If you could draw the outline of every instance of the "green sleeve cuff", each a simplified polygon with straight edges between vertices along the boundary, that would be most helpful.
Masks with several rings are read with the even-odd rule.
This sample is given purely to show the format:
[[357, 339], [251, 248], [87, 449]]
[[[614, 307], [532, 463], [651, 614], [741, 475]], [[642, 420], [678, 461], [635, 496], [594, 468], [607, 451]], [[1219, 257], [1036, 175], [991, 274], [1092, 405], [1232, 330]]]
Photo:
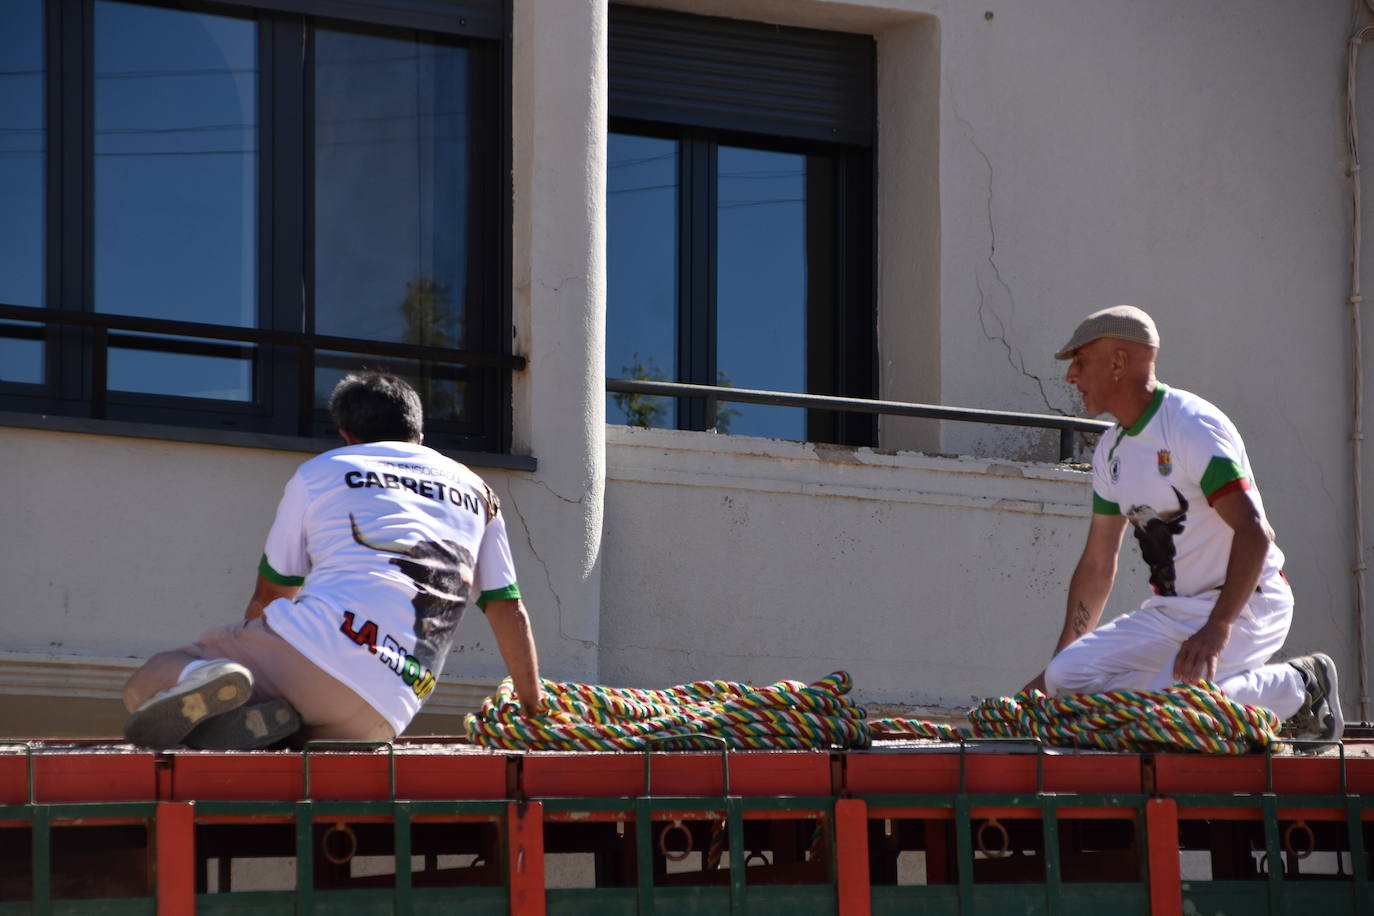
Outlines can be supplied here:
[[1208, 464], [1200, 482], [1200, 486], [1205, 496], [1210, 499], [1219, 489], [1228, 484], [1246, 477], [1244, 471], [1238, 463], [1232, 460], [1220, 457], [1213, 457]]
[[522, 597], [517, 583], [512, 583], [501, 588], [485, 591], [480, 594], [476, 602], [479, 609], [484, 610], [487, 603], [491, 601], [518, 599]]
[[265, 554], [261, 558], [258, 569], [259, 575], [263, 578], [277, 585], [289, 587], [298, 587], [303, 585], [305, 577], [283, 575], [272, 568]]
[[1102, 498], [1094, 490], [1092, 500], [1092, 510], [1093, 514], [1104, 515], [1121, 515], [1119, 505]]

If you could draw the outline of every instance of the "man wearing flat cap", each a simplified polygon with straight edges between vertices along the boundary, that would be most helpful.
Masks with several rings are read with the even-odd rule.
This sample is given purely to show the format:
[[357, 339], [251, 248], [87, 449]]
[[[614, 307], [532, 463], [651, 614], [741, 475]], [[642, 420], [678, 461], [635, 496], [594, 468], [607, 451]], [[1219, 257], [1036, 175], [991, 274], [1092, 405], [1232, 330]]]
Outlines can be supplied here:
[[[1088, 415], [1110, 414], [1118, 423], [1102, 435], [1093, 457], [1092, 515], [1084, 551], [1070, 581], [1065, 622], [1054, 655], [1044, 672], [1026, 685], [1054, 695], [1163, 688], [1177, 682], [1213, 681], [1233, 701], [1270, 708], [1285, 721], [1284, 734], [1294, 739], [1327, 740], [1339, 738], [1343, 728], [1335, 665], [1320, 653], [1277, 664], [1266, 663], [1282, 647], [1292, 620], [1293, 598], [1240, 434], [1219, 408], [1193, 394], [1166, 386], [1154, 376], [1160, 339], [1153, 320], [1142, 309], [1123, 305], [1096, 311], [1082, 322], [1055, 358], [1070, 361], [1065, 379], [1080, 391]], [[1128, 522], [1140, 548], [1154, 593], [1140, 608], [1097, 627], [1115, 578], [1120, 547]]]

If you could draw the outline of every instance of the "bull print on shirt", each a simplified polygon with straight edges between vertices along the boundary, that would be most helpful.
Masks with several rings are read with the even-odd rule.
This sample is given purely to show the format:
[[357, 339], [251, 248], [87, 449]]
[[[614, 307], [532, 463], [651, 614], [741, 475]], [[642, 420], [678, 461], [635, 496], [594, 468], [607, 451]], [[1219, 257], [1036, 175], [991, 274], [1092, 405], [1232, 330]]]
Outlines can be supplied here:
[[1189, 503], [1176, 488], [1172, 488], [1180, 507], [1172, 513], [1161, 513], [1152, 507], [1144, 505], [1133, 506], [1125, 513], [1133, 527], [1133, 533], [1139, 544], [1142, 556], [1150, 569], [1149, 581], [1156, 594], [1163, 596], [1176, 596], [1176, 574], [1174, 564], [1176, 553], [1174, 538], [1183, 532]]
[[350, 514], [353, 539], [360, 545], [376, 551], [396, 554], [389, 562], [397, 567], [414, 583], [416, 590], [412, 603], [415, 610], [414, 632], [416, 639], [414, 654], [421, 664], [438, 673], [451, 646], [457, 626], [470, 597], [473, 585], [475, 564], [473, 556], [465, 547], [452, 541], [418, 541], [412, 544], [390, 543], [369, 540], [364, 537], [354, 517]]

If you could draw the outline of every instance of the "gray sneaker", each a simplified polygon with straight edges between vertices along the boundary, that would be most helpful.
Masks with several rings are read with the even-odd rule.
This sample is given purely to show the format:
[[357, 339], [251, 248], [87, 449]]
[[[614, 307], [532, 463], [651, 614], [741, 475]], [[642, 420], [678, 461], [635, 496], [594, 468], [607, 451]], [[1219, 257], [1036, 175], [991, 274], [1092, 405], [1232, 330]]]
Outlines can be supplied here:
[[157, 749], [163, 749], [179, 745], [192, 730], [204, 720], [228, 712], [246, 703], [252, 691], [252, 675], [246, 667], [226, 659], [219, 659], [195, 669], [180, 682], [154, 695], [134, 710], [125, 723], [124, 735], [132, 743]]
[[1297, 670], [1304, 684], [1305, 694], [1303, 705], [1295, 714], [1285, 721], [1280, 732], [1281, 737], [1297, 740], [1330, 741], [1339, 740], [1343, 733], [1344, 721], [1340, 705], [1336, 666], [1330, 657], [1323, 653], [1314, 653], [1289, 660], [1289, 664]]
[[184, 743], [190, 747], [205, 750], [251, 750], [269, 747], [289, 737], [299, 729], [301, 724], [299, 714], [285, 698], [275, 698], [261, 703], [240, 706], [228, 712], [206, 719], [185, 736]]

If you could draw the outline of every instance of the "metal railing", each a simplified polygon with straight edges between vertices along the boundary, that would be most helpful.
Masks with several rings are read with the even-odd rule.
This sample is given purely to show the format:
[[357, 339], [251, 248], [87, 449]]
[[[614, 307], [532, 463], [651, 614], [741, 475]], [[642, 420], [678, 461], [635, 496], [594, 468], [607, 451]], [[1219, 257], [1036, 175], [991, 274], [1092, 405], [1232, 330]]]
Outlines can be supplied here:
[[[483, 368], [523, 370], [527, 361], [521, 356], [388, 341], [326, 335], [258, 327], [247, 327], [135, 316], [0, 304], [0, 320], [29, 322], [45, 326], [89, 327], [99, 333], [157, 334], [170, 338], [191, 338], [247, 344], [286, 346], [306, 350], [319, 350]], [[8, 325], [3, 336], [27, 336], [41, 340], [43, 329]], [[179, 347], [195, 348], [196, 341], [163, 340], [155, 348], [176, 353]]]
[[707, 416], [714, 415], [714, 402], [745, 403], [929, 419], [1053, 429], [1059, 430], [1059, 460], [1068, 461], [1074, 456], [1073, 437], [1075, 432], [1102, 433], [1114, 425], [1104, 421], [1065, 416], [989, 410], [848, 397], [793, 393], [659, 381], [616, 378], [607, 378], [606, 383], [607, 392], [672, 397], [704, 398], [707, 403]]

